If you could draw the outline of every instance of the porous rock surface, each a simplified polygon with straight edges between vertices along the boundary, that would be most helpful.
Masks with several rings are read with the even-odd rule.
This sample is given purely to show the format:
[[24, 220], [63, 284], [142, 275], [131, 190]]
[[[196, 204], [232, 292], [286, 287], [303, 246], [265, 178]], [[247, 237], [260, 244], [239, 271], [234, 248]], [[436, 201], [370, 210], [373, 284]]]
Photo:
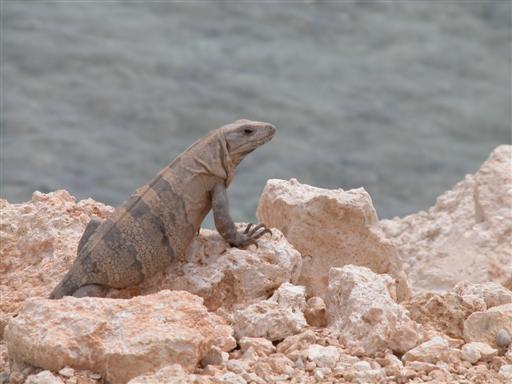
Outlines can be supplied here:
[[426, 329], [435, 331], [456, 338], [463, 338], [463, 326], [465, 319], [475, 311], [485, 310], [485, 304], [481, 301], [469, 301], [457, 294], [453, 292], [438, 293], [434, 292], [421, 292], [401, 304], [409, 311], [410, 317], [417, 322], [425, 326]]
[[10, 320], [4, 332], [10, 359], [54, 371], [58, 371], [67, 366], [77, 367], [101, 373], [110, 383], [123, 383], [143, 373], [153, 371], [171, 363], [178, 363], [186, 369], [192, 370], [215, 343], [223, 350], [231, 350], [237, 345], [231, 335], [232, 330], [221, 317], [206, 311], [201, 298], [186, 292], [166, 290], [154, 295], [142, 296], [127, 300], [90, 298], [78, 299], [69, 297], [59, 300], [36, 298], [26, 300], [18, 316]]
[[[152, 383], [396, 383], [509, 383], [512, 377], [512, 360], [510, 304], [511, 293], [505, 277], [510, 259], [502, 259], [509, 252], [507, 224], [500, 221], [509, 197], [503, 190], [505, 162], [497, 160], [511, 147], [499, 147], [478, 173], [468, 179], [479, 188], [467, 188], [467, 178], [455, 196], [448, 194], [450, 204], [437, 207], [435, 212], [427, 215], [434, 231], [430, 233], [422, 220], [402, 231], [402, 222], [383, 223], [384, 229], [400, 229], [390, 238], [399, 248], [414, 285], [419, 281], [415, 263], [422, 268], [429, 259], [435, 268], [440, 256], [473, 262], [467, 277], [463, 270], [454, 282], [438, 288], [435, 276], [429, 289], [414, 287], [415, 294], [404, 302], [400, 267], [393, 244], [381, 235], [369, 196], [361, 190], [330, 191], [288, 182], [290, 209], [275, 199], [276, 216], [295, 212], [281, 221], [285, 235], [297, 235], [294, 249], [278, 229], [258, 240], [259, 246], [240, 250], [228, 247], [215, 231], [204, 230], [190, 248], [186, 258], [137, 287], [109, 291], [109, 297], [124, 299], [70, 298], [54, 301], [29, 297], [47, 295], [74, 261], [77, 243], [90, 217], [104, 218], [113, 209], [91, 200], [78, 202], [65, 191], [43, 194], [36, 192], [30, 202], [15, 205], [0, 199], [0, 294], [0, 317], [5, 321], [15, 315], [0, 342], [0, 383], [36, 383], [101, 384], [109, 382]], [[302, 284], [301, 267], [302, 261], [313, 275], [312, 259], [322, 273], [322, 280]], [[108, 359], [97, 359], [114, 351], [126, 363], [121, 369], [112, 356], [110, 370], [105, 369]], [[34, 357], [60, 366], [48, 369], [40, 363], [26, 364]], [[477, 189], [477, 216], [467, 214]], [[481, 267], [490, 272], [477, 282], [472, 274]], [[448, 242], [459, 241], [461, 252], [470, 252], [462, 257]], [[165, 288], [187, 290], [191, 293], [160, 291]], [[242, 330], [235, 341], [231, 336], [232, 328]], [[473, 255], [483, 249], [488, 261]], [[413, 234], [410, 246], [406, 245], [407, 231]], [[446, 243], [435, 241], [439, 225], [440, 236]], [[97, 361], [97, 365], [79, 365], [84, 362]], [[129, 309], [121, 310], [117, 308], [129, 302]], [[378, 256], [386, 267], [379, 270]], [[292, 197], [300, 189], [305, 196]], [[475, 239], [480, 239], [478, 249], [473, 247]], [[437, 254], [439, 247], [451, 252]], [[329, 282], [330, 262], [334, 267]], [[43, 350], [52, 357], [43, 357]]]
[[489, 345], [485, 343], [479, 342], [471, 342], [464, 345], [461, 350], [463, 359], [473, 364], [481, 360], [487, 360], [496, 355], [498, 350], [493, 348]]
[[306, 286], [308, 296], [318, 296], [325, 299], [330, 267], [340, 267], [350, 264], [365, 266], [377, 273], [387, 273], [397, 280], [397, 295], [399, 302], [409, 296], [406, 276], [403, 272], [402, 266], [396, 246], [385, 237], [379, 226], [378, 218], [369, 194], [362, 188], [345, 191], [341, 189], [333, 190], [319, 188], [299, 183], [296, 179], [287, 180], [272, 179], [267, 181], [261, 196], [257, 210], [257, 218], [268, 226], [278, 228], [303, 256], [303, 265], [299, 284]]
[[[94, 217], [105, 219], [114, 209], [91, 199], [78, 201], [65, 190], [45, 194], [34, 192], [31, 202], [12, 204], [0, 198], [0, 298], [0, 337], [9, 318], [19, 310], [21, 304], [26, 298], [38, 296], [46, 297], [60, 281], [75, 259], [78, 242], [88, 222]], [[302, 260], [299, 252], [287, 241], [279, 230], [274, 229], [272, 236], [266, 235], [258, 240], [259, 248], [252, 246], [247, 249], [230, 248], [216, 231], [202, 230], [200, 235], [189, 248], [186, 260], [174, 263], [168, 268], [138, 285], [121, 290], [111, 290], [107, 296], [117, 298], [128, 298], [142, 294], [152, 294], [164, 289], [185, 290], [203, 297], [208, 308], [213, 311], [221, 305], [228, 308], [238, 303], [246, 304], [267, 297], [284, 282], [296, 282], [299, 278]]]
[[306, 306], [304, 287], [294, 285], [286, 283], [276, 290], [271, 298], [258, 302], [236, 311], [233, 316], [233, 325], [236, 338], [249, 337], [264, 337], [272, 341], [284, 339], [286, 337], [297, 333], [307, 326], [306, 320], [303, 312]]
[[465, 280], [474, 283], [485, 283], [491, 281], [501, 284], [508, 289], [512, 289], [512, 145], [503, 145], [496, 148], [487, 160], [475, 174], [467, 176], [450, 190], [438, 197], [435, 205], [428, 210], [404, 217], [381, 221], [381, 226], [387, 236], [397, 244], [412, 290], [441, 291], [451, 290], [458, 282]]
[[132, 379], [127, 384], [163, 384], [161, 383], [170, 384], [204, 384], [215, 383], [206, 376], [190, 374], [183, 369], [181, 365], [177, 364], [173, 364], [164, 367], [152, 374], [143, 375]]
[[452, 360], [456, 360], [459, 358], [452, 352], [457, 351], [452, 348], [447, 340], [439, 335], [429, 340], [408, 351], [403, 355], [402, 359], [404, 362], [413, 361], [417, 361], [436, 364], [435, 363], [441, 361], [448, 363]]
[[362, 347], [366, 353], [373, 354], [380, 350], [390, 349], [399, 353], [404, 353], [418, 344], [421, 337], [420, 326], [410, 319], [406, 310], [400, 305], [396, 303], [396, 283], [389, 275], [379, 275], [365, 267], [348, 265], [341, 268], [331, 268], [329, 275], [329, 283], [326, 302], [329, 327], [340, 332], [340, 337], [348, 347]]
[[477, 301], [478, 299], [482, 300], [485, 304], [486, 309], [505, 304], [512, 303], [512, 291], [495, 282], [477, 283], [470, 283], [467, 281], [462, 281], [454, 287], [454, 292], [467, 301]]
[[58, 283], [75, 258], [78, 242], [87, 224], [92, 217], [104, 218], [113, 211], [113, 208], [90, 199], [78, 201], [64, 189], [46, 194], [34, 191], [31, 201], [19, 204], [11, 204], [6, 200], [0, 198], [0, 336], [9, 318], [18, 311], [23, 301], [29, 297], [40, 296], [46, 297]]
[[[160, 289], [184, 290], [203, 297], [209, 310], [215, 310], [221, 307], [227, 309], [256, 302], [267, 298], [282, 284], [286, 282], [296, 283], [299, 279], [302, 263], [301, 255], [286, 239], [278, 229], [272, 229], [272, 236], [266, 235], [258, 239], [258, 247], [252, 246], [245, 249], [230, 247], [215, 230], [202, 229], [200, 235], [191, 245], [188, 250], [186, 260], [171, 265], [166, 271], [149, 278], [138, 286], [125, 289], [114, 295], [119, 297], [158, 292]], [[245, 224], [238, 224], [239, 230], [245, 228]]]
[[498, 347], [497, 338], [499, 331], [503, 330], [510, 336], [512, 336], [512, 304], [505, 304], [503, 305], [493, 307], [485, 311], [474, 312], [465, 320], [463, 333], [464, 339], [468, 342], [472, 342], [476, 341], [485, 342], [494, 347]]

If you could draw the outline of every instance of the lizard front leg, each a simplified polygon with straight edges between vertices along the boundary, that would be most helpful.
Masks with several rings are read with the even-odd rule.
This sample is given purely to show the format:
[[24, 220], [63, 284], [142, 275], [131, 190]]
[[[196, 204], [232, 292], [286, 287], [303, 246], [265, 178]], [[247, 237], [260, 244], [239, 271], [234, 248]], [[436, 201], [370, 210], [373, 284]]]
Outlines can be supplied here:
[[[238, 232], [233, 221], [230, 216], [229, 211], [229, 206], [226, 187], [223, 183], [217, 183], [213, 189], [212, 194], [212, 206], [215, 225], [218, 231], [225, 240], [231, 245], [237, 247], [243, 247], [252, 244], [258, 245], [255, 240], [267, 233], [272, 233], [263, 223], [250, 230], [253, 224], [249, 224], [243, 234]], [[264, 230], [258, 232], [259, 228]]]

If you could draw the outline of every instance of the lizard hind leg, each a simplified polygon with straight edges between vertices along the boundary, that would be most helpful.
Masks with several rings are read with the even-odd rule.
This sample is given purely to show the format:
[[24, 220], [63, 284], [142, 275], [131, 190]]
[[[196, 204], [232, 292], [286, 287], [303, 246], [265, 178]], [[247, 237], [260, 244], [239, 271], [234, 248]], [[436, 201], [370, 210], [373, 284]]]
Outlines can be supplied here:
[[73, 296], [77, 298], [88, 297], [105, 297], [105, 296], [107, 292], [107, 288], [101, 285], [97, 284], [89, 284], [79, 287], [73, 294]]

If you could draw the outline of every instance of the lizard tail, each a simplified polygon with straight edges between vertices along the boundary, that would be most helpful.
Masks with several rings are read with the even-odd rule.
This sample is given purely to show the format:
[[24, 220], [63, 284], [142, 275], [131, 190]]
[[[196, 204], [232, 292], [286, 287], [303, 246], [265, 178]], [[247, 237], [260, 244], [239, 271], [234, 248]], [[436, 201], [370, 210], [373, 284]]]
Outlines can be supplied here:
[[80, 286], [76, 283], [72, 277], [71, 270], [64, 276], [62, 280], [55, 288], [51, 293], [49, 297], [51, 299], [59, 299], [65, 296], [72, 295]]

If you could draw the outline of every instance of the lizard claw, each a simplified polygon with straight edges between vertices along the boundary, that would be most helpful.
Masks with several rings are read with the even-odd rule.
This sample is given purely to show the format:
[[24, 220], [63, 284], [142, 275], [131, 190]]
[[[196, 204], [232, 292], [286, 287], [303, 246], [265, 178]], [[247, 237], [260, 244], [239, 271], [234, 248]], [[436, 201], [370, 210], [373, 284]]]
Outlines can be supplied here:
[[258, 239], [267, 233], [272, 234], [271, 230], [267, 228], [265, 224], [261, 224], [254, 226], [254, 223], [249, 223], [245, 229], [242, 235], [243, 239], [238, 246], [247, 246], [252, 244], [258, 247], [256, 240]]
[[250, 229], [254, 224], [253, 223], [249, 223], [246, 228], [244, 232], [242, 233], [247, 234], [248, 234], [248, 233]]

